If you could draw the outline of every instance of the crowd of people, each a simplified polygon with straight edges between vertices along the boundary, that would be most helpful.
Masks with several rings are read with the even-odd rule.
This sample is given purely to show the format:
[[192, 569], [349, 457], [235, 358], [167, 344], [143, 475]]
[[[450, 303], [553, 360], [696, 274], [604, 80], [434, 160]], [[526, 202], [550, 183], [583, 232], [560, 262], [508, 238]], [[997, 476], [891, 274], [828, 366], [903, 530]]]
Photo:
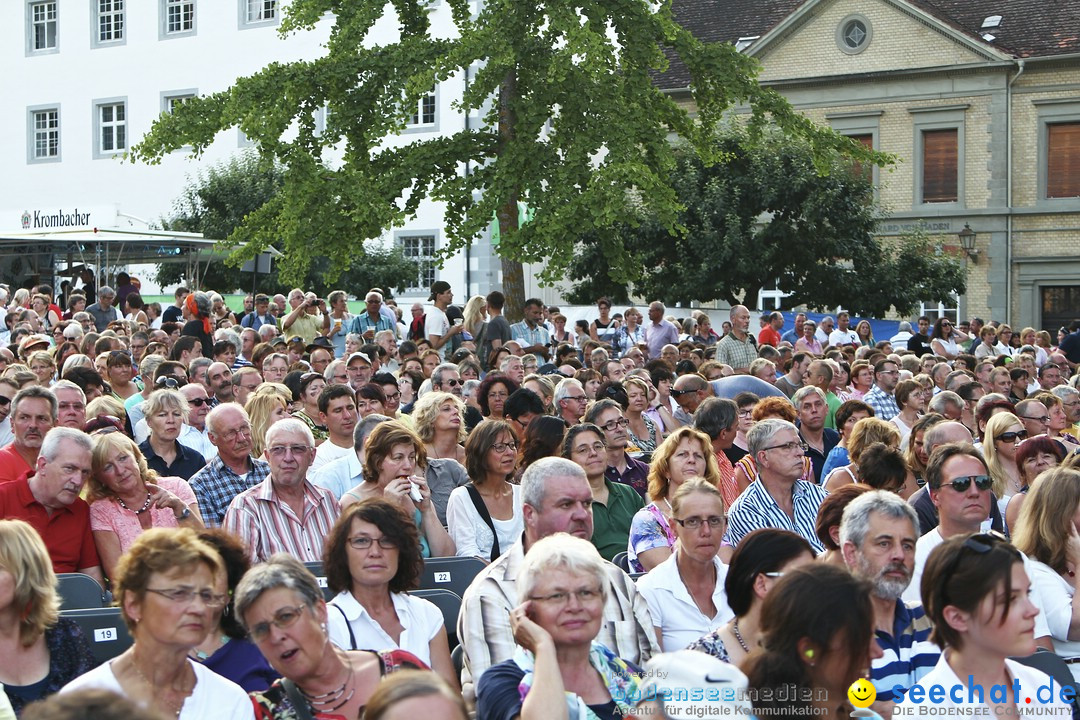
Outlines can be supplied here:
[[[814, 324], [800, 313], [787, 333], [781, 313], [763, 314], [755, 336], [748, 308], [735, 306], [717, 333], [704, 311], [674, 318], [661, 302], [617, 312], [601, 297], [595, 319], [570, 328], [559, 309], [530, 298], [518, 323], [503, 318], [504, 297], [498, 290], [455, 307], [452, 288], [442, 280], [406, 315], [376, 287], [364, 295], [364, 313], [350, 314], [345, 291], [250, 296], [234, 314], [218, 294], [178, 288], [166, 309], [143, 302], [132, 279], [120, 273], [117, 287], [67, 289], [61, 309], [48, 285], [4, 294], [6, 346], [0, 348], [0, 710], [18, 717], [72, 717], [80, 706], [100, 717], [403, 718], [424, 710], [440, 718], [576, 718], [663, 717], [695, 689], [738, 688], [731, 702], [761, 716], [792, 708], [843, 718], [855, 709], [847, 688], [866, 677], [876, 697], [864, 716], [918, 715], [932, 684], [1018, 687], [1021, 695], [948, 695], [933, 707], [987, 705], [1015, 715], [1039, 686], [1080, 678], [1080, 454], [1080, 321], [1057, 335], [991, 322], [920, 318], [886, 341], [842, 312]], [[56, 573], [87, 574], [112, 594], [134, 642], [123, 654], [97, 667], [77, 624], [60, 614]], [[485, 564], [465, 590], [456, 626], [417, 594], [426, 558], [474, 556]], [[1071, 718], [1068, 699], [1052, 692], [1040, 714]], [[305, 563], [321, 563], [330, 601]]]

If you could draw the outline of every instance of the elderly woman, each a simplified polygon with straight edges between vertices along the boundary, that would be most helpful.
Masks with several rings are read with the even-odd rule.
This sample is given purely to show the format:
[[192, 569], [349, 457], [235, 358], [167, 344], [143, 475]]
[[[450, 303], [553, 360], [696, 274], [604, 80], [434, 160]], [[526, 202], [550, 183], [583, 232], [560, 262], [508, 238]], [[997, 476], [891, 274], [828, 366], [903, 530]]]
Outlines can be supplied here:
[[241, 686], [247, 692], [264, 691], [280, 677], [250, 640], [243, 626], [237, 619], [232, 599], [238, 584], [250, 567], [249, 550], [234, 534], [219, 528], [199, 530], [198, 537], [219, 552], [224, 570], [215, 577], [214, 593], [228, 596], [230, 602], [215, 611], [213, 624], [203, 641], [192, 650], [191, 657], [211, 670]]
[[518, 596], [523, 602], [511, 612], [511, 625], [518, 648], [513, 658], [486, 669], [477, 684], [477, 718], [502, 718], [526, 720], [548, 720], [552, 718], [595, 718], [606, 720], [628, 716], [638, 688], [640, 670], [619, 658], [595, 640], [601, 628], [608, 583], [603, 561], [589, 541], [559, 533], [534, 543], [517, 573]]
[[724, 590], [724, 584], [727, 568], [717, 556], [726, 527], [725, 508], [721, 494], [715, 486], [700, 478], [691, 478], [682, 483], [672, 496], [672, 519], [678, 543], [670, 556], [638, 581], [638, 590], [646, 599], [661, 648], [668, 652], [682, 649], [724, 624], [733, 617]]
[[508, 422], [499, 420], [484, 420], [469, 435], [465, 448], [465, 465], [472, 482], [451, 492], [446, 511], [449, 533], [454, 541], [458, 556], [477, 556], [494, 561], [517, 541], [524, 528], [523, 522], [520, 486], [511, 483], [516, 462], [517, 446], [512, 428]]
[[417, 401], [412, 412], [413, 424], [419, 437], [423, 441], [428, 459], [453, 459], [460, 463], [465, 463], [465, 451], [462, 446], [467, 436], [464, 417], [465, 408], [461, 399], [449, 393], [436, 391], [427, 393]]
[[1034, 484], [1037, 477], [1043, 472], [1059, 465], [1065, 460], [1066, 453], [1061, 444], [1046, 436], [1037, 436], [1021, 441], [1015, 451], [1015, 462], [1019, 470], [1021, 486], [1020, 491], [1012, 495], [1005, 505], [1004, 519], [1006, 528], [1014, 528], [1019, 518], [1029, 490]]
[[671, 556], [676, 535], [671, 523], [673, 512], [672, 498], [681, 484], [691, 477], [703, 477], [714, 486], [718, 486], [720, 481], [719, 469], [708, 436], [692, 428], [685, 427], [674, 431], [660, 446], [651, 459], [648, 483], [648, 494], [651, 502], [636, 513], [631, 523], [627, 552], [631, 572], [647, 572]]
[[[413, 430], [399, 421], [388, 421], [380, 424], [371, 432], [366, 443], [363, 470], [364, 481], [344, 494], [340, 500], [342, 510], [354, 503], [370, 497], [382, 497], [399, 506], [414, 520], [420, 531], [420, 540], [424, 557], [442, 557], [455, 555], [454, 543], [439, 519], [432, 496], [432, 490], [425, 475], [416, 473], [418, 468], [423, 469], [426, 465], [426, 451], [422, 442]], [[418, 493], [422, 500], [416, 501], [412, 493]]]
[[28, 362], [30, 369], [37, 378], [37, 384], [48, 388], [54, 382], [56, 371], [56, 363], [51, 353], [43, 350], [31, 353]]
[[[1080, 679], [1080, 665], [1072, 660], [1080, 657], [1080, 603], [1074, 602], [1079, 581], [1077, 570], [1080, 566], [1080, 533], [1077, 526], [1077, 518], [1080, 514], [1080, 472], [1069, 467], [1045, 470], [1026, 497], [1013, 533], [1014, 545], [1030, 559], [1031, 580], [1043, 601], [1043, 608], [1052, 636], [1056, 653], [1067, 660], [1075, 678]], [[1046, 438], [1031, 438], [1024, 443], [1033, 443]]]
[[816, 332], [817, 326], [814, 321], [807, 319], [803, 325], [803, 335], [795, 340], [794, 350], [796, 353], [803, 352], [816, 356], [822, 355], [822, 344], [816, 338]]
[[4, 662], [0, 664], [0, 682], [16, 714], [20, 713], [25, 705], [55, 692], [74, 678], [90, 670], [95, 664], [87, 641], [75, 621], [59, 617], [60, 602], [56, 590], [56, 580], [49, 554], [38, 532], [22, 520], [0, 520], [0, 645], [4, 650]]
[[223, 570], [221, 560], [214, 548], [199, 539], [193, 529], [158, 529], [145, 531], [120, 560], [114, 580], [114, 593], [134, 642], [132, 647], [110, 662], [102, 665], [69, 683], [61, 692], [95, 688], [113, 691], [163, 716], [183, 720], [202, 720], [209, 717], [253, 718], [252, 705], [244, 689], [190, 659], [189, 652], [201, 643], [212, 626], [215, 611], [225, 606], [229, 597], [216, 591], [215, 578]]
[[146, 460], [134, 442], [118, 431], [94, 436], [94, 447], [92, 455], [92, 471], [88, 485], [91, 528], [106, 576], [111, 578], [119, 559], [144, 531], [154, 527], [173, 528], [180, 526], [203, 528], [196, 497], [187, 482], [178, 477], [162, 477], [148, 468]]
[[486, 418], [503, 419], [504, 406], [510, 395], [518, 389], [518, 384], [511, 378], [501, 375], [489, 373], [487, 377], [482, 381], [478, 389], [478, 399], [482, 414]]
[[328, 587], [337, 594], [329, 603], [328, 629], [330, 640], [339, 647], [348, 650], [371, 648], [387, 649], [398, 648], [407, 651], [428, 665], [454, 688], [459, 688], [451, 657], [443, 616], [440, 610], [429, 601], [407, 594], [418, 587], [423, 564], [417, 528], [398, 506], [378, 498], [369, 498], [346, 508], [327, 537], [323, 565]]
[[149, 469], [162, 476], [175, 476], [187, 480], [206, 465], [206, 460], [200, 453], [179, 443], [178, 437], [188, 416], [188, 404], [184, 395], [177, 390], [165, 388], [154, 391], [142, 406], [150, 432], [147, 439], [138, 445]]
[[311, 431], [317, 446], [329, 437], [327, 428], [314, 420], [319, 417], [318, 398], [326, 385], [325, 379], [321, 374], [313, 372], [308, 372], [301, 375], [293, 400], [300, 403], [300, 408], [294, 411], [292, 415], [306, 424]]
[[701, 651], [737, 666], [759, 645], [761, 607], [767, 594], [784, 574], [800, 566], [812, 563], [814, 559], [813, 550], [807, 541], [795, 533], [777, 529], [760, 529], [745, 536], [732, 556], [724, 581], [725, 597], [734, 616], [731, 621], [689, 645], [689, 649]]
[[262, 457], [265, 446], [265, 438], [266, 432], [276, 421], [289, 417], [287, 394], [283, 394], [280, 389], [275, 389], [274, 384], [265, 384], [250, 395], [244, 407], [249, 416], [251, 427], [251, 453], [253, 457]]
[[[404, 650], [375, 651], [367, 650], [350, 651], [340, 649], [331, 642], [327, 629], [328, 609], [316, 580], [295, 557], [278, 553], [247, 572], [237, 588], [235, 595], [236, 615], [247, 629], [253, 641], [273, 667], [284, 676], [266, 691], [252, 695], [258, 720], [292, 720], [305, 717], [332, 718], [358, 718], [363, 716], [364, 707], [382, 677], [401, 668], [427, 669], [423, 662]], [[214, 717], [228, 717], [219, 713]]]

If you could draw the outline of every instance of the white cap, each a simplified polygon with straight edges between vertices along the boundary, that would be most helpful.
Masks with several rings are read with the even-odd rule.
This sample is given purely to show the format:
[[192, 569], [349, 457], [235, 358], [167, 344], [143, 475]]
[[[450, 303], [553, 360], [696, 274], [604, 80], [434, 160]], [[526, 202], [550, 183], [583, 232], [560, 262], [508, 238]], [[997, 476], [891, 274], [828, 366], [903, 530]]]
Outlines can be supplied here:
[[656, 655], [644, 667], [644, 679], [640, 687], [641, 702], [660, 701], [666, 717], [673, 720], [702, 717], [701, 708], [709, 707], [708, 716], [753, 717], [753, 710], [747, 693], [748, 679], [738, 668], [703, 652], [690, 649]]

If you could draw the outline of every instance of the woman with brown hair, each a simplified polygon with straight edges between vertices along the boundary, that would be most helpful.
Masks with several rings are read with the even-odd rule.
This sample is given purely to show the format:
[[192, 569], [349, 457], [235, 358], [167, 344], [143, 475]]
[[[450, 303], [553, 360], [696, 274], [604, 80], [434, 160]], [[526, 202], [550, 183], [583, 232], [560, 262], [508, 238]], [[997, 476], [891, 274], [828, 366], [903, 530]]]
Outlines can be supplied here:
[[382, 499], [370, 498], [348, 507], [338, 519], [326, 540], [323, 566], [329, 589], [337, 594], [328, 604], [328, 631], [331, 642], [344, 650], [400, 648], [413, 654], [434, 670], [457, 690], [458, 686], [441, 611], [429, 601], [408, 594], [418, 588], [423, 562], [416, 527], [400, 508]]
[[454, 489], [450, 495], [446, 512], [448, 528], [459, 556], [475, 556], [495, 560], [515, 543], [524, 529], [520, 487], [510, 482], [515, 467], [517, 446], [512, 428], [506, 421], [484, 420], [470, 433], [465, 448], [465, 465], [471, 481], [468, 485]]

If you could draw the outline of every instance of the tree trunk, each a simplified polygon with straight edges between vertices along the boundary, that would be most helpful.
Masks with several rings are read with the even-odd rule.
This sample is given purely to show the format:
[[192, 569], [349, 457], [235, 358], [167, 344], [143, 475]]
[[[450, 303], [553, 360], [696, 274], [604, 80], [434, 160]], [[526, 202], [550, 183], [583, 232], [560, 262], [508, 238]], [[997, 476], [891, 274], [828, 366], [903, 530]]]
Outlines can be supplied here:
[[[499, 250], [503, 275], [503, 290], [506, 300], [503, 312], [509, 323], [517, 322], [522, 319], [525, 299], [523, 268], [521, 263], [504, 255], [501, 242]], [[513, 141], [516, 127], [516, 114], [511, 103], [517, 97], [516, 72], [511, 71], [504, 80], [500, 90], [498, 119], [499, 147], [500, 152]], [[515, 188], [496, 212], [502, 242], [519, 228], [519, 214], [518, 203], [521, 193]]]

